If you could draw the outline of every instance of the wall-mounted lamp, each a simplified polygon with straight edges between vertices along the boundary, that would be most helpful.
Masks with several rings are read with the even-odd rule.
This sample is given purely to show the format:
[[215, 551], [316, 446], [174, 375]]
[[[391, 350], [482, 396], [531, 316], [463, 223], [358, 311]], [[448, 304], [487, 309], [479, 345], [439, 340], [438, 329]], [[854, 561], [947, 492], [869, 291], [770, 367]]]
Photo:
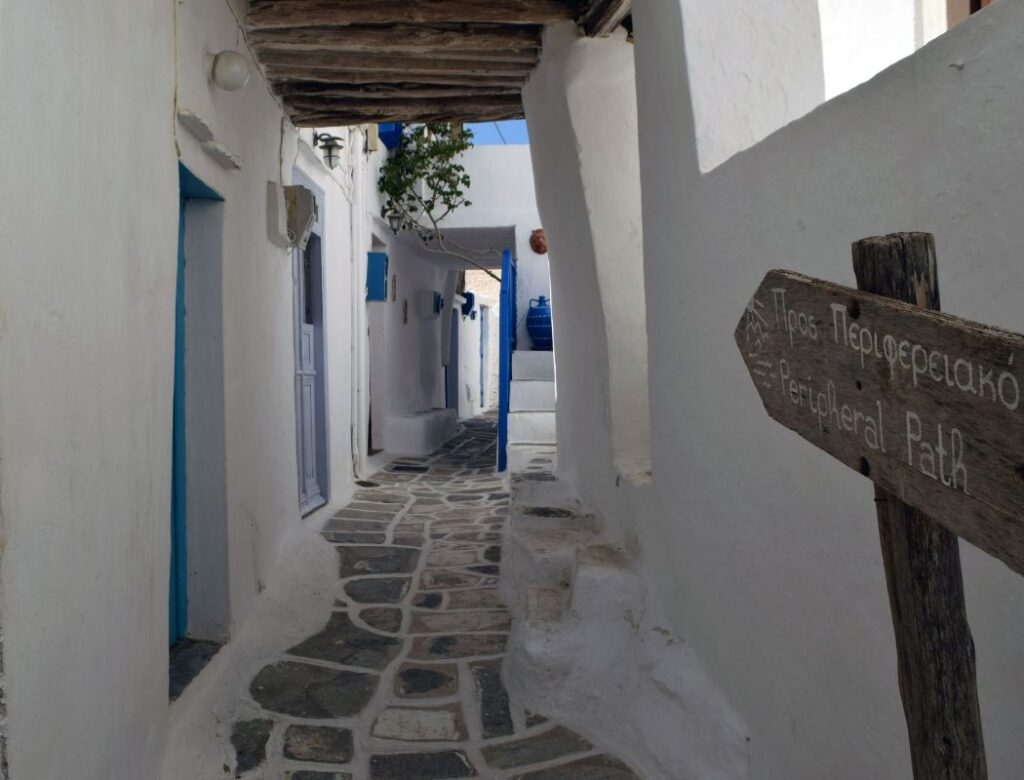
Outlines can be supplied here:
[[389, 210], [386, 205], [381, 207], [381, 217], [387, 220], [392, 232], [396, 234], [406, 226], [406, 222], [405, 215], [400, 211], [396, 210]]
[[214, 55], [211, 72], [211, 78], [218, 87], [226, 91], [235, 91], [244, 87], [250, 79], [250, 65], [244, 56], [235, 51], [226, 50]]
[[323, 150], [323, 159], [328, 168], [332, 170], [336, 169], [340, 163], [341, 159], [341, 152], [343, 148], [343, 142], [341, 138], [327, 133], [316, 133], [314, 130], [313, 141], [314, 148], [319, 147]]

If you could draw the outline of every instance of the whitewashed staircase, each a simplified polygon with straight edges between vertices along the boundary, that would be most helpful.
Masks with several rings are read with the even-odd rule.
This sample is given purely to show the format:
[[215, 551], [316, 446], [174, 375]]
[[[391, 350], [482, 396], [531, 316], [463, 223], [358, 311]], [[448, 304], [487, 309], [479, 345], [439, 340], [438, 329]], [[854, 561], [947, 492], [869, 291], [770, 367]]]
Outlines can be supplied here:
[[512, 354], [512, 372], [510, 396], [509, 431], [509, 445], [555, 444], [555, 402], [554, 359], [553, 352], [517, 351]]

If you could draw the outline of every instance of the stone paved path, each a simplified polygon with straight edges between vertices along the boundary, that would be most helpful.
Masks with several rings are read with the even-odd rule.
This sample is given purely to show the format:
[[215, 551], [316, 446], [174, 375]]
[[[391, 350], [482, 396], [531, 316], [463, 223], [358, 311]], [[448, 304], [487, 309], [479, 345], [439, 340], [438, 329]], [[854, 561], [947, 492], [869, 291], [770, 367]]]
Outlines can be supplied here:
[[[266, 716], [233, 723], [231, 739], [236, 757], [235, 777], [265, 778], [267, 744], [282, 744], [286, 780], [441, 780], [476, 777], [504, 780], [638, 780], [622, 762], [599, 751], [579, 735], [509, 701], [500, 670], [511, 621], [497, 590], [508, 496], [495, 472], [495, 425], [493, 419], [483, 418], [466, 423], [464, 431], [433, 457], [395, 461], [357, 491], [354, 500], [327, 523], [322, 533], [337, 548], [340, 578], [335, 609], [325, 627], [261, 670], [252, 681], [249, 692]], [[283, 739], [269, 740], [273, 730], [283, 730]]]

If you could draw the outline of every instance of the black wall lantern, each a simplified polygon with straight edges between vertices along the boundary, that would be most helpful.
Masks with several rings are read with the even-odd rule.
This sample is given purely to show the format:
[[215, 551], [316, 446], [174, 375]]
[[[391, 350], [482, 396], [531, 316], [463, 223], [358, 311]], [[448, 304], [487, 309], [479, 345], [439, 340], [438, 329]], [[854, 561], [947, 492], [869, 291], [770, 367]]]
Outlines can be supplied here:
[[343, 142], [341, 138], [327, 133], [318, 133], [314, 132], [313, 139], [313, 144], [314, 148], [319, 147], [322, 149], [324, 162], [331, 171], [336, 169], [340, 163], [343, 146]]

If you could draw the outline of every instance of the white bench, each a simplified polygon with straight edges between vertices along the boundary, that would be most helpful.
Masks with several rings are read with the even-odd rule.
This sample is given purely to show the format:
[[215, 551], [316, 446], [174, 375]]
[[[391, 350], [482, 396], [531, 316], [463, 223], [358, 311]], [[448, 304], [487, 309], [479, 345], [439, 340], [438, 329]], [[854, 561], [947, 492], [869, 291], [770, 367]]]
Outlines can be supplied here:
[[385, 420], [383, 442], [385, 451], [393, 455], [419, 456], [430, 455], [457, 433], [458, 423], [456, 410], [446, 409], [432, 409], [412, 414], [389, 417]]

